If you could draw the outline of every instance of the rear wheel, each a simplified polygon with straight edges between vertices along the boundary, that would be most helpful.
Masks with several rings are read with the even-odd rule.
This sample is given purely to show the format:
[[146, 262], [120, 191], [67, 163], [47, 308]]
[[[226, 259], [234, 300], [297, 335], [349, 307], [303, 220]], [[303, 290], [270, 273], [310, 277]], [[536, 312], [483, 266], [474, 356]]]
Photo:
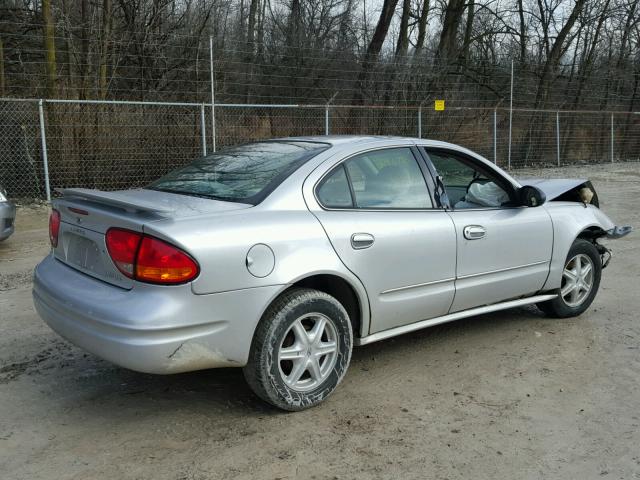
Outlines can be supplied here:
[[247, 365], [244, 369], [245, 378], [252, 389], [260, 398], [282, 409], [292, 411], [302, 410], [318, 404], [334, 391], [346, 372], [350, 361], [353, 339], [350, 320], [343, 306], [334, 298], [326, 293], [310, 289], [293, 289], [276, 300], [262, 318], [255, 332]]
[[595, 246], [591, 242], [581, 239], [577, 239], [572, 246], [568, 254], [562, 274], [561, 287], [556, 290], [557, 297], [546, 302], [539, 303], [538, 306], [543, 312], [552, 317], [563, 318], [581, 315], [590, 305], [598, 292], [602, 267], [600, 256]]

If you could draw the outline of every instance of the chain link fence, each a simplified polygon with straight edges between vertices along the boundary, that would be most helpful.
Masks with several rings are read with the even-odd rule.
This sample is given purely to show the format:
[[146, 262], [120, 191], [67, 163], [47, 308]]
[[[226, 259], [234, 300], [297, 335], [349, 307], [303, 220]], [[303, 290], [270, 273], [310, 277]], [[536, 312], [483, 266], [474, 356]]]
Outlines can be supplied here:
[[41, 132], [39, 124], [38, 102], [24, 102], [2, 101], [0, 105], [0, 186], [6, 189], [11, 197], [38, 198], [45, 198], [45, 176], [41, 145]]
[[545, 167], [558, 165], [640, 160], [640, 115], [632, 113], [511, 110], [504, 108], [451, 108], [437, 112], [431, 107], [386, 107], [330, 105], [216, 105], [213, 112], [210, 104], [76, 101], [70, 100], [0, 100], [0, 184], [13, 199], [44, 199], [57, 188], [82, 187], [109, 190], [143, 186], [169, 171], [213, 150], [227, 146], [265, 138], [333, 134], [363, 134], [419, 137], [452, 142], [474, 150], [504, 168]]

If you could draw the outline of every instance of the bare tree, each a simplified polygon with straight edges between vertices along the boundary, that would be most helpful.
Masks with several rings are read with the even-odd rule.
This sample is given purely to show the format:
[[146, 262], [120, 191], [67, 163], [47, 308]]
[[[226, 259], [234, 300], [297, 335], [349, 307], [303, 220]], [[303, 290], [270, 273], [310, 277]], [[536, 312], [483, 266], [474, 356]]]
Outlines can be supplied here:
[[465, 0], [448, 0], [445, 8], [442, 28], [436, 54], [438, 59], [445, 63], [450, 61], [455, 58], [457, 51], [457, 34], [462, 18], [465, 5]]
[[43, 39], [46, 61], [47, 83], [47, 92], [50, 97], [55, 97], [57, 89], [57, 73], [54, 20], [52, 12], [51, 0], [42, 0]]
[[101, 34], [102, 36], [100, 56], [99, 77], [99, 84], [100, 98], [105, 99], [107, 95], [107, 81], [108, 59], [108, 49], [111, 31], [112, 17], [112, 0], [103, 0], [102, 23], [102, 30]]

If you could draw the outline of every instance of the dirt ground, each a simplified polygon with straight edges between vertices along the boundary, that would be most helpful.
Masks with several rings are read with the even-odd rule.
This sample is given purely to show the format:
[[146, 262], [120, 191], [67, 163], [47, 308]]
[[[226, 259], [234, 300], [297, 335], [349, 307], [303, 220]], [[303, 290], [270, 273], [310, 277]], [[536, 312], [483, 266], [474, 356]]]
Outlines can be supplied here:
[[[356, 349], [346, 378], [332, 397], [316, 409], [294, 414], [280, 413], [257, 400], [246, 386], [240, 369], [216, 370], [171, 376], [145, 375], [121, 369], [84, 352], [59, 338], [39, 319], [31, 303], [31, 271], [48, 250], [46, 208], [23, 207], [19, 209], [16, 234], [0, 246], [0, 477], [4, 479], [355, 479], [387, 478], [444, 479], [640, 479], [640, 249], [640, 233], [609, 243], [615, 257], [604, 273], [600, 292], [590, 310], [578, 318], [560, 321], [544, 318], [533, 306], [460, 321]], [[598, 192], [603, 209], [619, 224], [640, 225], [640, 163], [526, 172], [551, 177], [591, 177]]]

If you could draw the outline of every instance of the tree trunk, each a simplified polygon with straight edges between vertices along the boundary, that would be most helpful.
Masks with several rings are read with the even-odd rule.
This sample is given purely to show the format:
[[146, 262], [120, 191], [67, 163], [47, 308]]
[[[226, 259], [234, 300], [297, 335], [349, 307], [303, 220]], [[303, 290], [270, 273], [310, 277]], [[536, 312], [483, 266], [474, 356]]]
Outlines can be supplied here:
[[403, 0], [403, 5], [398, 40], [396, 48], [396, 57], [406, 56], [408, 52], [408, 31], [410, 14], [411, 6], [411, 0]]
[[638, 0], [634, 0], [630, 7], [621, 40], [620, 53], [618, 61], [618, 66], [621, 66], [626, 56], [626, 50], [629, 37], [631, 33], [632, 27], [637, 21], [636, 15], [636, 11], [638, 4]]
[[265, 34], [264, 36], [267, 4], [270, 0], [262, 0], [262, 12], [261, 12], [258, 24], [257, 31], [258, 44], [256, 52], [257, 52], [257, 58], [262, 58], [264, 53], [264, 42]]
[[465, 6], [465, 0], [449, 0], [445, 12], [442, 29], [436, 55], [440, 62], [447, 63], [456, 57], [456, 46], [457, 34]]
[[523, 2], [522, 0], [518, 0], [519, 29], [519, 33], [520, 41], [519, 43], [520, 47], [520, 63], [524, 65], [526, 58], [527, 39], [526, 30], [526, 26], [524, 14]]
[[473, 25], [475, 13], [475, 5], [473, 0], [470, 0], [467, 9], [467, 19], [465, 28], [465, 32], [463, 42], [462, 54], [462, 58], [465, 62], [468, 60], [471, 41], [472, 41]]
[[364, 103], [364, 94], [366, 87], [366, 82], [373, 66], [378, 57], [388, 32], [398, 0], [384, 0], [383, 6], [380, 15], [376, 28], [367, 49], [362, 67], [357, 80], [353, 101], [356, 105]]
[[245, 63], [245, 84], [244, 88], [245, 90], [244, 94], [246, 103], [250, 103], [251, 89], [249, 84], [253, 73], [254, 53], [256, 51], [254, 39], [255, 39], [256, 22], [257, 14], [258, 14], [259, 0], [251, 0], [249, 8], [249, 16], [247, 24], [246, 46]]
[[[299, 46], [301, 23], [301, 7], [300, 0], [292, 0], [290, 13], [289, 16], [287, 28], [287, 46], [291, 48]], [[291, 54], [290, 50], [287, 54]]]
[[104, 100], [107, 96], [108, 84], [107, 80], [108, 66], [108, 44], [111, 34], [112, 0], [103, 0], [103, 9], [102, 40], [100, 60], [99, 79], [100, 98]]
[[79, 99], [86, 99], [87, 95], [87, 83], [89, 75], [90, 51], [90, 41], [88, 24], [90, 16], [89, 9], [88, 0], [81, 0], [81, 23], [80, 34], [81, 38], [80, 55], [80, 59], [78, 67], [80, 74], [79, 83], [80, 81], [79, 94]]
[[419, 16], [418, 21], [417, 19], [418, 31], [415, 49], [415, 55], [417, 56], [423, 51], [426, 36], [428, 16], [430, 12], [430, 0], [423, 0], [422, 9]]
[[56, 75], [57, 75], [54, 23], [51, 7], [51, 0], [42, 0], [43, 34], [46, 64], [47, 88], [47, 94], [49, 98], [55, 98], [56, 94], [57, 80]]
[[556, 69], [560, 61], [565, 46], [565, 42], [579, 15], [587, 0], [576, 0], [573, 10], [555, 40], [544, 65], [540, 80], [535, 103], [535, 108], [538, 108], [542, 102], [546, 99], [550, 79], [552, 71]]
[[254, 42], [256, 25], [256, 21], [258, 10], [259, 4], [259, 0], [251, 0], [249, 11], [248, 25], [247, 30], [247, 43], [248, 51], [253, 52], [255, 48]]

